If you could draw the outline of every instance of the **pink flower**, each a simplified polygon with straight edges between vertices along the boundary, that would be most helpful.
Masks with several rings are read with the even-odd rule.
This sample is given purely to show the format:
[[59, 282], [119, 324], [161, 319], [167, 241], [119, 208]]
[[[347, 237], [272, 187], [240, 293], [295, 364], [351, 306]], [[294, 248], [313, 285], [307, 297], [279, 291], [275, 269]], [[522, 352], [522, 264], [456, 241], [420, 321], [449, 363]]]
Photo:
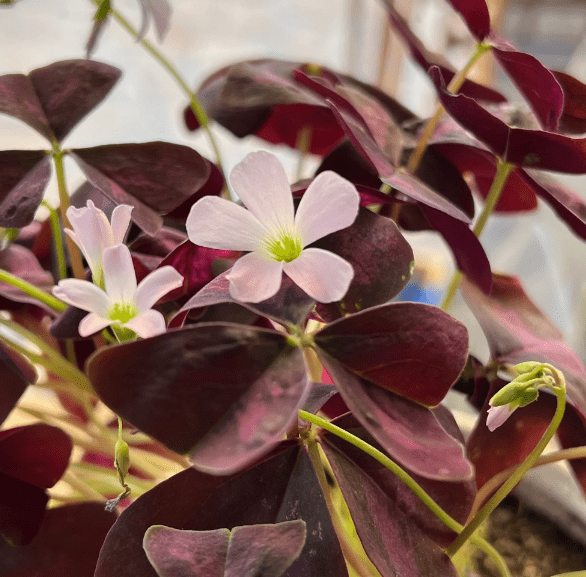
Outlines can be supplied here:
[[326, 171], [317, 176], [307, 189], [295, 215], [292, 195], [284, 169], [274, 155], [262, 151], [249, 154], [230, 174], [230, 184], [248, 210], [228, 200], [209, 196], [203, 198], [193, 205], [187, 220], [187, 230], [190, 240], [198, 245], [217, 249], [251, 251], [236, 262], [228, 275], [231, 297], [244, 302], [259, 302], [274, 296], [280, 288], [283, 271], [310, 296], [320, 302], [329, 302], [341, 300], [347, 291], [354, 274], [352, 265], [336, 254], [322, 249], [306, 247], [322, 237], [352, 225], [358, 213], [359, 195], [354, 185], [334, 172]]

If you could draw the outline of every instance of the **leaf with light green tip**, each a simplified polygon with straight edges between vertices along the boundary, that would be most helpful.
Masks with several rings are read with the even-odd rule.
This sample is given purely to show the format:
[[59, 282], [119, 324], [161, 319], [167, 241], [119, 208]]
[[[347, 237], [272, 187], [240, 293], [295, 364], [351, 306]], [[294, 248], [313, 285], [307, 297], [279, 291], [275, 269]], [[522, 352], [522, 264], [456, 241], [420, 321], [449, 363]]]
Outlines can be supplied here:
[[305, 523], [302, 519], [274, 524], [264, 524], [234, 527], [231, 531], [224, 529], [208, 531], [192, 531], [169, 528], [161, 525], [150, 527], [145, 534], [143, 545], [148, 558], [160, 577], [280, 577], [291, 564], [300, 554], [305, 542]]

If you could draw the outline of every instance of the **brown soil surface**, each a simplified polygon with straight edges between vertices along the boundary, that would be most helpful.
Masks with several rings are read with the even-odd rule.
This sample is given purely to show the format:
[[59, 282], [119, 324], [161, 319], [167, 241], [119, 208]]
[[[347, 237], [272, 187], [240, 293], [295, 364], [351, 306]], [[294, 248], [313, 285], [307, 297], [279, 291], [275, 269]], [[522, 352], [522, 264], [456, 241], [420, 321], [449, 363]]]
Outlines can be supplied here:
[[[516, 503], [507, 502], [498, 508], [490, 518], [487, 538], [504, 558], [508, 565], [513, 577], [550, 577], [566, 572], [577, 571], [586, 569], [586, 547], [568, 536], [546, 518], [524, 508]], [[480, 551], [475, 559], [475, 569], [480, 577], [501, 577], [493, 563]]]

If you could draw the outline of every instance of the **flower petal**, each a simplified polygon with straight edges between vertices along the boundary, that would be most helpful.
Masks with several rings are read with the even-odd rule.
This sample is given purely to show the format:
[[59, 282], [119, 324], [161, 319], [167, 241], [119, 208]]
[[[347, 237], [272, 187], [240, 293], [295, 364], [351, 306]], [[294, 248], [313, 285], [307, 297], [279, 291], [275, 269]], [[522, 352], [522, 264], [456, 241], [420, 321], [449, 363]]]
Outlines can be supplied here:
[[124, 239], [129, 227], [131, 218], [131, 214], [133, 207], [129, 205], [122, 204], [115, 207], [112, 213], [111, 220], [111, 225], [113, 244], [118, 244], [123, 243]]
[[235, 299], [244, 302], [261, 302], [275, 295], [281, 286], [283, 262], [267, 258], [262, 254], [252, 252], [240, 258], [228, 273], [230, 295]]
[[267, 233], [251, 212], [233, 202], [217, 197], [205, 196], [194, 204], [191, 209], [186, 222], [186, 226], [189, 238], [192, 243], [205, 247], [218, 249], [252, 251], [259, 250], [262, 245], [262, 240]]
[[291, 190], [285, 171], [276, 156], [265, 151], [259, 151], [248, 154], [233, 170], [230, 175], [230, 182], [234, 190], [244, 204], [257, 219], [270, 231], [293, 231], [294, 223], [294, 208]]
[[54, 287], [52, 291], [55, 296], [68, 304], [87, 311], [96, 313], [101, 316], [106, 316], [106, 312], [108, 308], [109, 302], [107, 294], [101, 289], [93, 283], [84, 280], [74, 279], [65, 279], [59, 281], [58, 285]]
[[133, 331], [142, 338], [146, 338], [158, 335], [166, 331], [165, 319], [160, 312], [152, 309], [145, 311], [124, 324], [122, 326]]
[[130, 251], [124, 243], [105, 249], [103, 253], [103, 263], [104, 279], [106, 291], [111, 303], [134, 302], [137, 288], [136, 276]]
[[331, 171], [325, 171], [317, 176], [308, 187], [300, 202], [295, 218], [295, 225], [303, 240], [305, 246], [331, 233], [348, 227], [353, 223], [358, 213], [360, 198], [355, 186], [346, 179]]
[[79, 325], [78, 330], [80, 336], [85, 337], [89, 336], [96, 333], [100, 331], [111, 324], [112, 324], [112, 321], [99, 315], [95, 313], [90, 313], [83, 318]]
[[183, 277], [176, 269], [171, 266], [165, 266], [155, 270], [142, 280], [138, 286], [136, 293], [136, 305], [140, 313], [151, 308], [158, 300], [169, 292], [182, 286], [183, 282]]
[[517, 407], [513, 408], [507, 404], [508, 405], [494, 406], [489, 406], [486, 422], [487, 428], [492, 432], [503, 424], [507, 420]]
[[331, 252], [315, 248], [304, 249], [299, 258], [284, 264], [283, 270], [297, 285], [311, 297], [320, 302], [325, 303], [341, 300], [346, 293], [354, 275], [354, 271], [352, 265], [339, 256]]

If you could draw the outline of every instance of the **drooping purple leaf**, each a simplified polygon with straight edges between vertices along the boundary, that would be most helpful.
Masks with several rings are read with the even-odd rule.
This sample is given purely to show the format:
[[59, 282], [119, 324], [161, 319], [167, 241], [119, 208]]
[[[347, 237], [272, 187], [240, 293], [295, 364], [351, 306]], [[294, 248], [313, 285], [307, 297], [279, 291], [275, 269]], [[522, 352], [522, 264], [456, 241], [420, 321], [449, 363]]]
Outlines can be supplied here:
[[490, 14], [485, 0], [448, 0], [454, 9], [461, 15], [470, 31], [478, 41], [483, 41], [490, 32]]
[[464, 325], [436, 307], [415, 303], [393, 303], [371, 308], [329, 324], [315, 336], [316, 345], [349, 370], [375, 384], [423, 405], [432, 406], [439, 404], [457, 378], [466, 363], [468, 344], [468, 334]]
[[554, 70], [550, 70], [560, 85], [564, 94], [564, 105], [562, 114], [559, 120], [559, 131], [563, 133], [576, 135], [586, 133], [586, 85], [568, 74]]
[[14, 351], [8, 347], [2, 342], [0, 342], [0, 382], [2, 382], [0, 389], [0, 426], [10, 413], [29, 384], [33, 384], [37, 378], [37, 374], [33, 365], [22, 355]]
[[20, 228], [26, 226], [33, 220], [35, 212], [40, 204], [51, 173], [49, 158], [45, 151], [14, 150], [16, 151], [0, 151], [0, 226], [8, 228]]
[[308, 382], [300, 350], [287, 344], [286, 338], [278, 332], [240, 325], [209, 323], [167, 332], [159, 336], [101, 350], [89, 360], [87, 371], [96, 391], [104, 402], [127, 421], [176, 452], [189, 453], [192, 461], [200, 470], [212, 471], [216, 474], [228, 474], [244, 468], [276, 445], [294, 420], [308, 390]]
[[72, 447], [72, 442], [69, 436], [60, 429], [46, 424], [39, 423], [0, 431], [0, 473], [4, 473], [41, 488], [50, 488], [60, 479], [68, 465]]
[[180, 312], [198, 308], [216, 305], [222, 303], [236, 303], [258, 314], [272, 319], [282, 324], [294, 324], [301, 325], [315, 305], [315, 301], [307, 295], [287, 276], [283, 275], [281, 287], [279, 291], [275, 296], [260, 303], [246, 303], [237, 301], [230, 296], [229, 289], [229, 282], [227, 278], [228, 270], [218, 276], [195, 295], [184, 305]]
[[536, 58], [528, 54], [518, 51], [509, 43], [493, 35], [491, 36], [492, 52], [497, 61], [514, 83], [531, 107], [544, 130], [551, 131], [557, 131], [559, 120], [564, 108], [564, 94], [560, 85], [553, 73], [539, 62]]
[[339, 392], [333, 384], [320, 382], [315, 384], [315, 382], [310, 384], [310, 391], [301, 409], [314, 414], [318, 412], [322, 407], [326, 403], [335, 395]]
[[[432, 66], [436, 66], [440, 68], [447, 82], [450, 82], [455, 74], [453, 67], [440, 55], [429, 51], [411, 30], [406, 22], [397, 11], [394, 6], [392, 0], [384, 0], [384, 3], [389, 13], [389, 19], [393, 28], [401, 37], [406, 44], [412, 56], [426, 74]], [[460, 89], [460, 93], [468, 95], [472, 98], [489, 102], [498, 103], [506, 101], [504, 97], [496, 91], [467, 79]], [[469, 6], [471, 3], [464, 0], [455, 0], [452, 4], [465, 5]], [[483, 31], [482, 23], [478, 28], [478, 32]], [[473, 5], [479, 2], [483, 0], [474, 0]], [[482, 16], [477, 20], [478, 24], [483, 19]]]
[[319, 485], [307, 456], [294, 441], [285, 441], [265, 460], [247, 471], [227, 478], [207, 475], [192, 468], [184, 471], [163, 482], [139, 498], [124, 511], [108, 535], [101, 553], [95, 577], [155, 577], [156, 573], [148, 561], [142, 547], [143, 536], [146, 530], [153, 525], [160, 524], [175, 528], [203, 531], [246, 525], [264, 524], [301, 519], [307, 524], [307, 540], [300, 556], [286, 572], [284, 577], [349, 577]]
[[401, 291], [411, 277], [414, 258], [412, 249], [392, 220], [379, 216], [364, 208], [360, 208], [358, 215], [352, 226], [329, 235], [315, 243], [314, 246], [333, 252], [343, 258], [354, 267], [354, 276], [347, 292], [340, 302], [318, 305], [318, 313], [327, 321], [342, 317], [346, 313], [352, 313], [388, 302]]
[[305, 542], [305, 522], [300, 520], [273, 524], [254, 525], [235, 527], [230, 531], [223, 529], [208, 531], [184, 531], [159, 525], [149, 528], [145, 534], [143, 546], [149, 559], [160, 577], [192, 577], [196, 575], [200, 577], [280, 577], [291, 564], [300, 554]]
[[147, 143], [111, 145], [75, 150], [72, 154], [89, 181], [115, 204], [125, 203], [133, 206], [132, 220], [147, 233], [154, 235], [162, 224], [161, 214], [166, 214], [180, 205], [204, 186], [210, 174], [210, 164], [194, 150], [186, 146], [163, 142], [151, 142]]
[[137, 41], [142, 40], [146, 34], [151, 18], [154, 22], [159, 41], [163, 40], [168, 30], [171, 14], [171, 6], [167, 0], [139, 0], [143, 11], [143, 18]]
[[446, 431], [439, 421], [436, 415], [445, 409], [438, 407], [432, 410], [380, 388], [346, 370], [329, 356], [321, 354], [322, 359], [349, 409], [360, 422], [394, 459], [415, 473], [429, 479], [458, 481], [470, 479], [473, 473], [471, 466], [465, 456], [463, 444]]
[[432, 226], [436, 230], [442, 235], [454, 255], [458, 269], [463, 273], [486, 294], [490, 293], [492, 282], [492, 273], [488, 258], [479, 240], [468, 226], [460, 221], [442, 212], [427, 206], [421, 205], [421, 210]]
[[331, 108], [337, 120], [350, 140], [362, 156], [376, 171], [382, 181], [418, 202], [431, 206], [465, 222], [471, 221], [467, 215], [420, 180], [401, 169], [397, 169], [387, 157], [372, 137], [355, 118], [336, 106], [332, 101], [328, 101]]
[[59, 575], [59, 577], [93, 577], [99, 552], [108, 531], [116, 519], [116, 514], [106, 512], [102, 503], [84, 502], [50, 509], [47, 511], [39, 533], [28, 545], [21, 547], [12, 547], [0, 539], [0, 574], [8, 576], [29, 577], [36, 575]]
[[586, 139], [574, 139], [563, 135], [535, 130], [530, 130], [510, 127], [489, 112], [472, 99], [462, 94], [455, 95], [446, 91], [444, 81], [438, 68], [434, 67], [429, 71], [436, 86], [440, 100], [446, 111], [465, 128], [470, 131], [504, 161], [515, 165], [561, 172], [581, 174], [586, 172]]
[[121, 75], [121, 70], [106, 64], [84, 59], [62, 61], [34, 70], [28, 75], [37, 95], [50, 127], [57, 141], [62, 141], [78, 122], [88, 114], [105, 98]]

